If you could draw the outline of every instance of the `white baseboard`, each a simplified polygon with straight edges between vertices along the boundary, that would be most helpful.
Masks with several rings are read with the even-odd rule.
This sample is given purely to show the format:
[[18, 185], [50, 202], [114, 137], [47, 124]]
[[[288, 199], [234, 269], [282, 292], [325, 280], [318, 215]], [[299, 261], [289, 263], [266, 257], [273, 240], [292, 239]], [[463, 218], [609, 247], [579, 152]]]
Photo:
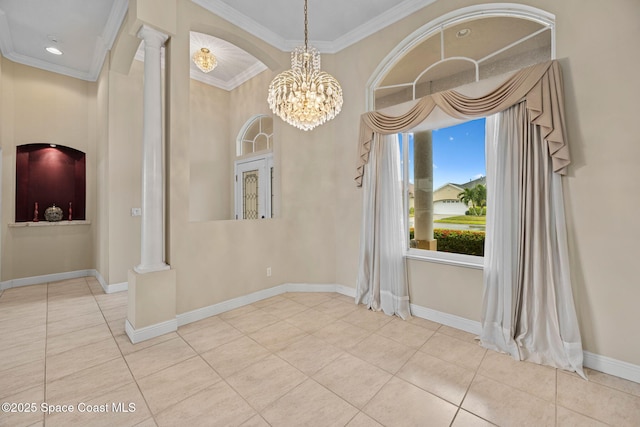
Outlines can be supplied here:
[[608, 357], [585, 351], [583, 353], [584, 357], [583, 362], [584, 367], [585, 367], [622, 378], [638, 383], [640, 383], [640, 366]]
[[286, 292], [286, 285], [280, 285], [275, 287], [263, 290], [222, 302], [183, 313], [176, 316], [178, 326], [182, 326], [197, 321], [213, 316], [265, 299], [281, 294]]
[[114, 284], [107, 284], [101, 274], [96, 269], [88, 269], [86, 270], [79, 270], [68, 272], [43, 275], [16, 279], [0, 282], [0, 290], [5, 290], [10, 288], [33, 285], [84, 277], [95, 277], [102, 287], [106, 294], [128, 290], [128, 283], [126, 282]]
[[471, 320], [458, 316], [423, 307], [414, 304], [410, 304], [411, 312], [412, 315], [458, 329], [474, 334], [479, 335], [481, 331], [481, 326], [480, 322]]
[[128, 282], [125, 282], [113, 284], [107, 284], [102, 275], [98, 271], [94, 269], [90, 275], [96, 278], [103, 289], [105, 293], [109, 294], [128, 290]]
[[130, 340], [134, 344], [160, 336], [172, 332], [176, 331], [178, 327], [176, 319], [171, 320], [152, 325], [138, 329], [134, 328], [127, 319], [125, 323], [125, 331]]
[[94, 270], [77, 270], [75, 271], [58, 273], [22, 278], [9, 280], [0, 282], [0, 290], [4, 290], [17, 287], [41, 284], [58, 281], [91, 276]]

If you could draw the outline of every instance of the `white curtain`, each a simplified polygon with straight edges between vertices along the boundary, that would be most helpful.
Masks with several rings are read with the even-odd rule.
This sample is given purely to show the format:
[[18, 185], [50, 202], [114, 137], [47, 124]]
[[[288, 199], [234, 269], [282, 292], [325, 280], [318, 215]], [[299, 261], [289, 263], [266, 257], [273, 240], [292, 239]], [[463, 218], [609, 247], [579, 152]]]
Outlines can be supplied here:
[[408, 286], [406, 279], [404, 252], [406, 248], [406, 230], [404, 226], [404, 214], [402, 196], [402, 182], [398, 136], [393, 135], [377, 135], [372, 143], [369, 162], [365, 170], [363, 186], [364, 190], [363, 215], [361, 234], [359, 269], [357, 281], [356, 303], [362, 303], [377, 311], [381, 310], [388, 315], [397, 315], [405, 320], [410, 317]]
[[531, 124], [524, 101], [487, 119], [486, 148], [488, 205], [484, 267], [484, 289], [481, 342], [484, 347], [508, 353], [516, 360], [525, 360], [576, 372], [585, 377], [582, 369], [583, 353], [571, 288], [561, 176], [553, 172], [552, 161], [538, 125]]

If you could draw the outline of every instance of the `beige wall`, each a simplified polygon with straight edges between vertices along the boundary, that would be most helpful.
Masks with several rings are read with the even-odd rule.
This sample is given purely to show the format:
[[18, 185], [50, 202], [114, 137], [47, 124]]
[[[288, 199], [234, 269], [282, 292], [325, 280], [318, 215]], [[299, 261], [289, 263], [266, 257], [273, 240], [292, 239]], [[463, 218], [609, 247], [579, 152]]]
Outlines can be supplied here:
[[[613, 3], [599, 2], [537, 0], [524, 3], [555, 14], [557, 25], [557, 55], [563, 68], [566, 93], [566, 113], [572, 160], [569, 175], [564, 181], [573, 286], [585, 350], [640, 365], [640, 340], [631, 339], [640, 320], [636, 305], [640, 298], [640, 283], [635, 267], [640, 228], [636, 226], [635, 214], [640, 208], [640, 199], [632, 196], [633, 188], [640, 178], [635, 160], [640, 157], [640, 141], [635, 127], [637, 107], [633, 95], [640, 93], [640, 81], [636, 76], [640, 63], [640, 52], [634, 42], [640, 35], [638, 20], [640, 6], [637, 1], [620, 0]], [[335, 58], [340, 64], [349, 64], [335, 71], [345, 90], [345, 108], [338, 119], [329, 125], [340, 138], [336, 140], [336, 195], [337, 201], [336, 282], [355, 287], [358, 258], [357, 253], [362, 193], [356, 190], [353, 181], [353, 166], [356, 160], [357, 118], [364, 110], [364, 96], [367, 80], [384, 57], [410, 33], [437, 17], [459, 8], [484, 2], [471, 0], [438, 2], [338, 53]], [[479, 271], [412, 260], [409, 271], [412, 303], [479, 321], [483, 278]], [[594, 202], [598, 206], [625, 206], [617, 211], [593, 208]]]
[[434, 201], [447, 200], [457, 200], [458, 196], [461, 192], [461, 190], [451, 186], [452, 185], [447, 185], [447, 186], [438, 190], [434, 192], [434, 196], [433, 197]]
[[[2, 113], [0, 119], [2, 146], [2, 277], [2, 281], [33, 276], [94, 268], [93, 249], [93, 230], [96, 206], [95, 191], [96, 171], [95, 140], [95, 128], [93, 121], [96, 109], [95, 98], [95, 84], [11, 62], [2, 58]], [[34, 227], [8, 227], [15, 219], [15, 160], [16, 146], [29, 143], [55, 143], [86, 152], [87, 195], [86, 204], [86, 218], [92, 225], [61, 225]]]
[[194, 80], [190, 80], [190, 171], [189, 219], [193, 221], [226, 220], [232, 218], [233, 208], [233, 163], [229, 161], [231, 154], [234, 150], [233, 137], [230, 126], [229, 92]]

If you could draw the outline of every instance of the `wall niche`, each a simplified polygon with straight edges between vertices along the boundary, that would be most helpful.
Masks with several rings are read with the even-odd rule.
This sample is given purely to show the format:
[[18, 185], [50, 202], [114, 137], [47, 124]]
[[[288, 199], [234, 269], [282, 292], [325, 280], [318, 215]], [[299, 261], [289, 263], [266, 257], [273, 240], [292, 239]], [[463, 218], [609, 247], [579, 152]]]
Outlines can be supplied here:
[[72, 211], [71, 216], [72, 220], [86, 220], [86, 170], [85, 153], [69, 147], [52, 144], [25, 144], [17, 147], [16, 160], [16, 189], [15, 222], [26, 222], [36, 220], [35, 205], [38, 204], [37, 221], [45, 221], [45, 210], [54, 204], [63, 210], [63, 221], [69, 221], [69, 207]]

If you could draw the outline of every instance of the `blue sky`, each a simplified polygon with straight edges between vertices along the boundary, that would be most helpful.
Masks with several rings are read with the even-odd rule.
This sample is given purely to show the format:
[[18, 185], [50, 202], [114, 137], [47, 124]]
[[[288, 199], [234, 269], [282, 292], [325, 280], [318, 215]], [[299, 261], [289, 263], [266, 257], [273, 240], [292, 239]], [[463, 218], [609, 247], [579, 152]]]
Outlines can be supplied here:
[[[485, 158], [485, 119], [483, 118], [453, 126], [432, 131], [433, 144], [434, 182], [433, 186], [434, 190], [449, 182], [458, 184], [467, 182], [486, 175]], [[410, 175], [410, 181], [413, 182], [413, 150], [412, 137], [410, 137], [409, 157]]]

